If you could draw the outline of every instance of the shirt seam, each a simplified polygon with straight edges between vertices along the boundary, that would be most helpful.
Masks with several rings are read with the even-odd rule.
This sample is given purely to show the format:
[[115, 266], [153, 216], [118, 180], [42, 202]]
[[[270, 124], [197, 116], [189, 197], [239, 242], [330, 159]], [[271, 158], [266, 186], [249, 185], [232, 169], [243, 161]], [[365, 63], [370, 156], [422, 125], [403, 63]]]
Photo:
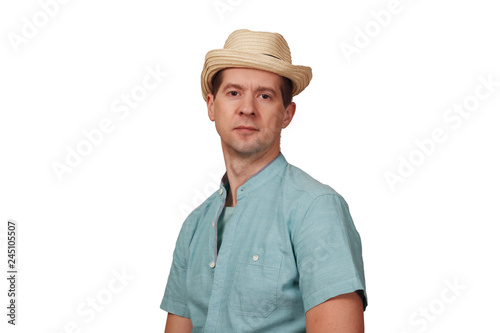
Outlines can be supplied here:
[[[322, 294], [326, 291], [330, 291], [331, 294], [332, 292], [337, 295], [334, 296], [327, 296], [330, 298], [325, 299], [323, 302], [340, 295], [344, 294], [344, 290], [336, 290], [336, 288], [340, 285], [347, 285], [352, 282], [358, 283], [357, 282], [361, 283], [361, 287], [362, 286], [362, 282], [359, 277], [357, 273], [356, 276], [348, 280], [345, 280], [341, 282], [336, 283], [332, 285], [329, 285], [307, 296], [303, 297], [305, 302], [310, 303], [311, 303], [313, 300], [315, 304], [315, 298]], [[356, 292], [357, 290], [361, 290], [365, 291], [364, 287], [359, 289], [354, 290], [348, 289], [350, 290], [346, 293], [352, 292]], [[307, 306], [310, 309], [322, 303], [317, 303], [319, 304], [316, 304], [311, 307]], [[307, 311], [306, 308], [305, 306], [305, 310]]]
[[311, 200], [307, 206], [300, 220], [300, 223], [297, 224], [294, 229], [294, 237], [295, 239], [296, 230], [301, 228], [304, 223], [305, 219], [305, 218], [307, 214], [311, 208], [312, 204], [318, 199], [324, 196], [332, 196], [336, 198], [340, 198], [340, 195], [336, 193], [326, 193], [315, 196], [312, 196], [309, 192], [303, 191], [305, 192], [310, 196]]
[[[179, 298], [168, 297], [165, 303], [160, 307], [164, 310], [170, 313], [185, 317], [186, 318], [190, 318], [189, 309], [187, 303], [186, 304], [183, 300], [177, 299]], [[177, 308], [172, 311], [170, 311], [166, 310], [170, 307], [172, 307]], [[180, 311], [175, 311], [175, 310], [179, 310], [177, 307], [180, 306], [184, 309], [180, 309], [182, 310], [182, 315]], [[183, 314], [187, 313], [187, 315]]]

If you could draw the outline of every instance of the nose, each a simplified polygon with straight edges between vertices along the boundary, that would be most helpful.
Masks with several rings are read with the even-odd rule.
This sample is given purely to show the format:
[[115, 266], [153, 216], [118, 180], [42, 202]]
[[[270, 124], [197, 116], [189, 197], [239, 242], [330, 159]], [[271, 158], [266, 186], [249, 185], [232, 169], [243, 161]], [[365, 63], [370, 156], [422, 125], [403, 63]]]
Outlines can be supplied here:
[[239, 107], [239, 111], [240, 115], [248, 115], [246, 116], [255, 115], [256, 113], [256, 109], [255, 100], [252, 96], [251, 94], [247, 94], [241, 99], [241, 103]]

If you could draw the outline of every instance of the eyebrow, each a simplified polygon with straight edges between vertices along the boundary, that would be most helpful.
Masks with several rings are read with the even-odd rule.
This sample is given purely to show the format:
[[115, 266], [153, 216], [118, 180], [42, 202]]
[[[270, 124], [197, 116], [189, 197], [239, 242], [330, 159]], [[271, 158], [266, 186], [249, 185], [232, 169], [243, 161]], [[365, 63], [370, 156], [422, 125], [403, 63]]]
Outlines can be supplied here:
[[[229, 89], [231, 89], [244, 90], [243, 86], [239, 84], [233, 83], [227, 83], [227, 84], [223, 86], [222, 90], [225, 91], [226, 91]], [[256, 89], [257, 92], [260, 92], [267, 91], [274, 95], [277, 95], [277, 93], [274, 88], [263, 86], [258, 86]]]
[[224, 91], [232, 88], [234, 89], [243, 90], [243, 87], [241, 85], [232, 83], [227, 83], [227, 84], [223, 86], [222, 90], [224, 90]]

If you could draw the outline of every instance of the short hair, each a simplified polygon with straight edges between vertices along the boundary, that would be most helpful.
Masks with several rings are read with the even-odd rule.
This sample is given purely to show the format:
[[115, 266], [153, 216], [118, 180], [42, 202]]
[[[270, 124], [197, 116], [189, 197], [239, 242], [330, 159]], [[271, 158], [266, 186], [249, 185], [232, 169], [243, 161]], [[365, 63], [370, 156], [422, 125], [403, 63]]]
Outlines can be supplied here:
[[[280, 85], [280, 89], [282, 97], [284, 107], [286, 108], [292, 101], [293, 85], [292, 81], [288, 78], [281, 76], [282, 82]], [[222, 82], [222, 77], [221, 73], [225, 70], [223, 69], [215, 74], [212, 80], [212, 92], [214, 99], [219, 89]]]

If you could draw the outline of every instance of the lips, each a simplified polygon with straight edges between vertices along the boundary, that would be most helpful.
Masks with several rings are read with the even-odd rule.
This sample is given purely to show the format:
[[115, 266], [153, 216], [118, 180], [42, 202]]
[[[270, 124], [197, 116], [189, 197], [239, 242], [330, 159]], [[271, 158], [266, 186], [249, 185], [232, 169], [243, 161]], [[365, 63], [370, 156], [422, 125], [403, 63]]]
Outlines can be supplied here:
[[255, 128], [250, 126], [239, 126], [235, 128], [235, 130], [242, 131], [250, 132], [253, 131], [259, 131]]

